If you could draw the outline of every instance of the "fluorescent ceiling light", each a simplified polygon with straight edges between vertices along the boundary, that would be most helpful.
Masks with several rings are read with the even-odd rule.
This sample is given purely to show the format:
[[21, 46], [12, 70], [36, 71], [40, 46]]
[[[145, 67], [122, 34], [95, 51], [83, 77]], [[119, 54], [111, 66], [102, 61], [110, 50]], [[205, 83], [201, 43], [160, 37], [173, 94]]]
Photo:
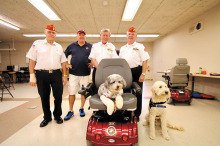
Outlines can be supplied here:
[[53, 11], [43, 0], [27, 0], [35, 7], [49, 19], [52, 20], [61, 20]]
[[142, 2], [142, 0], [127, 0], [126, 6], [123, 14], [122, 21], [132, 21], [136, 13], [139, 8], [139, 7]]
[[78, 35], [76, 34], [56, 34], [56, 37], [76, 37]]
[[45, 34], [23, 34], [23, 36], [28, 37], [45, 37]]
[[2, 24], [11, 28], [16, 29], [14, 30], [19, 30], [21, 29], [7, 22], [0, 20], [0, 24]]
[[144, 35], [137, 35], [137, 37], [159, 37], [159, 34], [144, 34], [146, 35], [142, 34]]
[[126, 37], [126, 35], [120, 34], [111, 34], [111, 37]]
[[100, 37], [100, 34], [86, 34], [86, 37]]
[[[23, 34], [23, 36], [28, 37], [45, 37], [45, 34]], [[143, 37], [141, 38], [146, 37], [159, 37], [159, 34], [140, 34], [142, 35], [137, 35], [137, 37]], [[56, 37], [75, 37], [78, 35], [76, 34], [56, 34]], [[117, 37], [126, 38], [126, 35], [120, 34], [111, 34], [111, 37]], [[100, 34], [86, 34], [86, 37], [100, 37]]]

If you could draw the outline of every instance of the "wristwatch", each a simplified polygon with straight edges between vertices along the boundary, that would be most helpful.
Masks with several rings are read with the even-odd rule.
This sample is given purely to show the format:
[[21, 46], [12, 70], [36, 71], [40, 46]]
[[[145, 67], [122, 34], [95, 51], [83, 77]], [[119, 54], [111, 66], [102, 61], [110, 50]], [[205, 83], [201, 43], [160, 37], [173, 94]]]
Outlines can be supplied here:
[[147, 73], [143, 73], [141, 74], [145, 76], [146, 74]]

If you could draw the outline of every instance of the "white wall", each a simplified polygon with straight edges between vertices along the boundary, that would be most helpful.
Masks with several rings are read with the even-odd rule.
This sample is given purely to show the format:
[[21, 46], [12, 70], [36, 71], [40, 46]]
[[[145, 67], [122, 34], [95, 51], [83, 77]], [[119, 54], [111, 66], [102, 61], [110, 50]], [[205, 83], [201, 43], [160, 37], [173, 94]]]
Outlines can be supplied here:
[[[153, 49], [153, 64], [154, 80], [163, 80], [160, 74], [156, 72], [163, 71], [169, 69], [176, 64], [176, 58], [184, 57], [188, 59], [188, 63], [191, 67], [191, 73], [198, 72], [200, 66], [209, 73], [211, 72], [220, 73], [220, 64], [219, 66], [220, 58], [220, 5], [210, 10], [204, 14], [194, 19], [178, 28], [174, 31], [163, 37], [154, 42]], [[205, 80], [199, 82], [199, 86], [196, 86], [196, 89], [201, 92], [210, 93], [215, 96], [220, 97], [219, 84], [219, 80], [205, 79]], [[189, 33], [189, 28], [194, 24], [198, 22], [202, 22], [203, 29], [195, 33]], [[198, 82], [195, 83], [198, 84]]]
[[32, 44], [33, 43], [15, 43], [15, 47], [16, 51], [2, 51], [1, 53], [1, 57], [0, 70], [2, 71], [6, 70], [8, 65], [18, 65], [20, 67], [26, 67], [29, 65], [26, 63], [26, 59], [25, 57], [26, 53]]

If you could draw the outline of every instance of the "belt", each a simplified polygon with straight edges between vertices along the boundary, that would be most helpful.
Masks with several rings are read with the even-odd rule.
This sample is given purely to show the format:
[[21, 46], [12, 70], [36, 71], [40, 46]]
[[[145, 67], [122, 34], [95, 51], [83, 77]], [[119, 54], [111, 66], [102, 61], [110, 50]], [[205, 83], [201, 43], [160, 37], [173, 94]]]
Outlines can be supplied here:
[[61, 70], [60, 69], [57, 69], [53, 70], [35, 70], [37, 71], [50, 73], [56, 72]]
[[136, 69], [141, 68], [143, 67], [139, 65], [139, 66], [131, 68], [132, 69]]

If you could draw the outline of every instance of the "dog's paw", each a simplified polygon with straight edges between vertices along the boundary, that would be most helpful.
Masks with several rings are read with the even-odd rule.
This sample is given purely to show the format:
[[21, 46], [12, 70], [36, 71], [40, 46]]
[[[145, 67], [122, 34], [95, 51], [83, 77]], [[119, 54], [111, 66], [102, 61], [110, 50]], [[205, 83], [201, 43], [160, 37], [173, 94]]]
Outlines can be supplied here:
[[150, 139], [155, 140], [156, 139], [155, 135], [150, 135], [150, 137], [149, 135]]
[[114, 104], [112, 101], [112, 105], [110, 102], [109, 105], [107, 107], [107, 111], [108, 115], [112, 115], [115, 109]]
[[121, 95], [117, 95], [116, 100], [116, 106], [119, 110], [120, 109], [123, 107], [123, 97], [122, 99]]
[[107, 108], [107, 111], [108, 115], [112, 115], [113, 111], [114, 113], [114, 107], [113, 110], [111, 108]]
[[116, 106], [119, 110], [120, 109], [123, 107], [123, 103], [119, 102], [116, 102]]
[[181, 125], [178, 129], [180, 131], [184, 131], [184, 129]]
[[170, 136], [168, 135], [164, 135], [166, 136], [162, 136], [167, 140], [170, 140]]

